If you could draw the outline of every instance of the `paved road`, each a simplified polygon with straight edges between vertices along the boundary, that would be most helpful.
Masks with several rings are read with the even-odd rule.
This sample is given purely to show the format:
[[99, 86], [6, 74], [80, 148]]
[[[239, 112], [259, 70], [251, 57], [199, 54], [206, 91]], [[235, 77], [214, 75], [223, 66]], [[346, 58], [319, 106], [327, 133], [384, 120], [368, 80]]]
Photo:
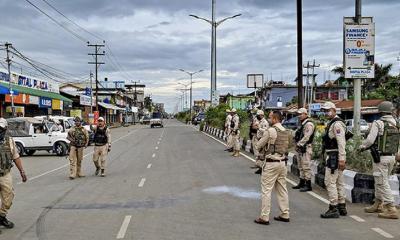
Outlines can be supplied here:
[[[165, 128], [152, 129], [142, 126], [114, 129], [112, 133], [114, 144], [109, 159], [106, 178], [94, 177], [90, 153], [93, 149], [87, 148], [84, 169], [88, 177], [71, 181], [67, 177], [67, 160], [46, 154], [23, 158], [30, 180], [27, 184], [15, 184], [16, 198], [9, 216], [17, 225], [13, 230], [4, 229], [0, 239], [38, 239], [42, 240], [99, 239], [172, 239], [272, 239], [299, 240], [322, 239], [326, 240], [349, 239], [386, 239], [382, 234], [388, 233], [395, 239], [400, 239], [399, 221], [385, 221], [363, 213], [360, 205], [350, 205], [349, 213], [357, 217], [347, 217], [336, 220], [320, 220], [319, 215], [327, 205], [313, 195], [290, 191], [291, 223], [271, 222], [270, 226], [254, 225], [253, 220], [258, 216], [260, 207], [259, 176], [254, 175], [250, 167], [253, 163], [245, 157], [233, 158], [223, 151], [225, 146], [193, 128], [172, 120], [167, 122]], [[277, 214], [276, 205], [273, 201], [273, 214]], [[16, 174], [15, 182], [20, 183]]]

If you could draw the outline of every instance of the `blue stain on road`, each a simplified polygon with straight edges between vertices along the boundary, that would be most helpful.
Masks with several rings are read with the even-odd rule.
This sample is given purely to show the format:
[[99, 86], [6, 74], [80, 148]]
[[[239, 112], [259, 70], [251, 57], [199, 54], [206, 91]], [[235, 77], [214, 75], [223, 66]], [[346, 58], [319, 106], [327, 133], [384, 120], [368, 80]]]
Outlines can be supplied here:
[[260, 199], [261, 197], [261, 193], [258, 191], [251, 189], [244, 189], [236, 187], [222, 186], [216, 186], [218, 187], [213, 187], [205, 189], [202, 191], [211, 194], [229, 194], [233, 196], [241, 198], [256, 199]]

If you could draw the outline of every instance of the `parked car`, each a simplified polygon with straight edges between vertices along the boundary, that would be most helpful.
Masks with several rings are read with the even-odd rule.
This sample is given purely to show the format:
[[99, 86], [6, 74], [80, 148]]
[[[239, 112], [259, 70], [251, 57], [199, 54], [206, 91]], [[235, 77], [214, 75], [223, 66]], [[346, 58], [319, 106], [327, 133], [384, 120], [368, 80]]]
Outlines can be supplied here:
[[163, 125], [163, 121], [162, 116], [160, 112], [154, 112], [150, 121], [150, 127], [153, 128], [157, 126], [161, 127], [162, 129]]
[[139, 120], [140, 124], [145, 125], [151, 124], [150, 123], [150, 117], [146, 116], [141, 116], [143, 117]]
[[296, 115], [296, 117], [291, 118], [288, 120], [284, 121], [282, 125], [286, 128], [289, 129], [296, 130], [300, 125], [299, 119]]
[[[369, 132], [369, 124], [364, 119], [360, 119], [360, 130], [361, 134], [365, 135], [366, 134]], [[354, 119], [349, 119], [345, 121], [346, 126], [348, 131], [353, 131], [354, 123]]]
[[197, 116], [194, 117], [192, 121], [193, 124], [195, 125], [199, 124], [205, 120], [205, 113], [198, 113]]
[[[48, 120], [48, 124], [49, 128], [53, 131], [57, 131], [57, 129], [62, 132], [68, 132], [71, 127], [75, 126], [74, 118], [73, 117], [59, 116], [53, 116], [49, 115], [51, 116], [35, 116], [34, 118], [41, 120]], [[94, 141], [94, 132], [90, 129], [90, 125], [84, 122], [82, 124], [84, 128], [88, 131], [89, 135], [89, 145], [91, 145]]]
[[48, 126], [52, 125], [46, 120], [41, 120], [33, 118], [25, 118], [15, 118], [7, 119], [9, 127], [8, 129], [16, 144], [17, 150], [20, 155], [33, 155], [36, 151], [41, 150], [45, 150], [49, 152], [57, 154], [59, 156], [63, 156], [67, 154], [69, 149], [69, 142], [67, 139], [67, 132], [58, 131], [54, 131]]

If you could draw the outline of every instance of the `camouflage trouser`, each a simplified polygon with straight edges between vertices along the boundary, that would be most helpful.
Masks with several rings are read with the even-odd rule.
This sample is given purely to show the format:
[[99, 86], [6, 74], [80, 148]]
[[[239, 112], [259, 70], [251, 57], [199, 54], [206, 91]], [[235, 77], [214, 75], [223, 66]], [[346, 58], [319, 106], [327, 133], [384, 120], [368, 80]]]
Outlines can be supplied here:
[[12, 202], [14, 198], [14, 192], [11, 172], [7, 172], [4, 176], [0, 177], [0, 198], [1, 202], [0, 215], [1, 216], [5, 217], [7, 214], [9, 209], [11, 208]]
[[382, 156], [381, 159], [380, 163], [373, 163], [373, 173], [375, 184], [375, 198], [380, 200], [384, 202], [385, 204], [388, 203], [394, 203], [394, 197], [391, 190], [389, 182], [389, 177], [393, 168], [395, 164], [395, 157], [393, 156]]
[[107, 144], [103, 146], [95, 146], [93, 156], [93, 161], [97, 169], [98, 168], [99, 168], [103, 170], [105, 169], [106, 162], [106, 158], [108, 153], [108, 144]]

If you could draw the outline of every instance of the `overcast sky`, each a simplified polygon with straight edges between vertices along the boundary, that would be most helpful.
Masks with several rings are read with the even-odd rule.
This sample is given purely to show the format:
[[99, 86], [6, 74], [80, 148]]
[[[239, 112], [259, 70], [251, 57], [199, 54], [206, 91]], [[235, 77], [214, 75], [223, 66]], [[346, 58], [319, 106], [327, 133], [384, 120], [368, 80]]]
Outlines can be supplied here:
[[[210, 25], [205, 22], [189, 17], [189, 13], [211, 18], [211, 0], [46, 0], [68, 17], [87, 30], [105, 41], [113, 54], [103, 59], [106, 64], [100, 68], [99, 79], [107, 77], [111, 80], [138, 80], [147, 85], [146, 94], [151, 94], [156, 102], [165, 102], [168, 111], [173, 111], [178, 101], [179, 94], [177, 82], [188, 83], [187, 76], [176, 69], [182, 68], [191, 71], [202, 69], [206, 70], [195, 77], [194, 92], [194, 99], [209, 99], [210, 73]], [[296, 75], [296, 9], [295, 0], [217, 0], [217, 13], [218, 19], [241, 13], [241, 17], [226, 22], [219, 26], [217, 35], [218, 53], [218, 89], [222, 95], [229, 92], [236, 94], [250, 92], [246, 87], [246, 74], [251, 73], [265, 73], [265, 79], [283, 80], [292, 82]], [[0, 0], [2, 24], [0, 35], [0, 43], [10, 42], [20, 51], [28, 57], [77, 76], [87, 76], [93, 67], [86, 63], [91, 60], [87, 54], [91, 51], [84, 42], [57, 25], [24, 0]], [[304, 51], [304, 61], [315, 59], [322, 66], [317, 70], [319, 81], [336, 78], [329, 70], [342, 62], [342, 26], [343, 16], [354, 16], [354, 0], [304, 0]], [[381, 63], [393, 63], [396, 73], [399, 68], [396, 59], [399, 53], [400, 26], [398, 16], [400, 0], [363, 0], [363, 16], [374, 16], [376, 24], [376, 62]], [[100, 40], [75, 26], [52, 9], [42, 0], [29, 0], [60, 22], [64, 26], [91, 43], [101, 43]], [[113, 56], [122, 67], [115, 66], [112, 62]], [[2, 50], [0, 54], [3, 64], [5, 54]], [[33, 71], [23, 67], [22, 72]], [[111, 51], [105, 48], [107, 55]]]

